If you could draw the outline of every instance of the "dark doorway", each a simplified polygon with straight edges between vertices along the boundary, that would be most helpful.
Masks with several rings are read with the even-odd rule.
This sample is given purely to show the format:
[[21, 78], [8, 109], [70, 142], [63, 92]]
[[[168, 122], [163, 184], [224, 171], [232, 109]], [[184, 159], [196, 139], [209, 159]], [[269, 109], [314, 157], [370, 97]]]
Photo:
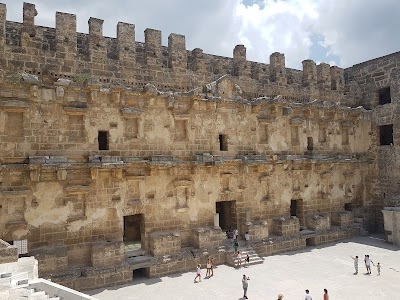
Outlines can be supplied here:
[[313, 149], [313, 138], [311, 137], [307, 137], [307, 149], [308, 151], [312, 151]]
[[290, 215], [293, 216], [297, 216], [297, 212], [298, 200], [291, 200], [290, 211]]
[[228, 147], [227, 136], [222, 134], [221, 134], [219, 136], [219, 141], [220, 151], [228, 151]]
[[352, 211], [352, 203], [345, 203], [344, 206], [345, 211]]
[[307, 238], [306, 241], [306, 246], [316, 246], [316, 242], [315, 237], [310, 237], [312, 238]]
[[106, 131], [99, 131], [98, 134], [98, 144], [99, 150], [109, 150], [108, 136], [108, 132]]
[[149, 268], [141, 268], [133, 270], [133, 280], [149, 279], [147, 278], [149, 278], [148, 273], [149, 275]]
[[136, 214], [134, 215], [124, 216], [124, 236], [123, 238], [124, 242], [136, 242], [140, 243], [142, 239], [141, 240], [141, 236], [143, 231], [143, 214]]
[[234, 201], [223, 201], [219, 202], [216, 202], [216, 211], [219, 215], [219, 226], [220, 226], [222, 230], [236, 229], [237, 226], [236, 221], [236, 202]]
[[380, 145], [393, 145], [393, 124], [389, 124], [391, 125], [383, 125], [379, 127], [380, 139]]

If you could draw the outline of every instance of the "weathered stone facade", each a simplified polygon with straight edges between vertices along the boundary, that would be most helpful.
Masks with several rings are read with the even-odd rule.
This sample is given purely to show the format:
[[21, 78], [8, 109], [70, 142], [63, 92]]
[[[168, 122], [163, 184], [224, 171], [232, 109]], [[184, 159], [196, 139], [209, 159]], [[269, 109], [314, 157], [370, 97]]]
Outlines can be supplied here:
[[[144, 268], [148, 276], [158, 276], [190, 269], [211, 255], [217, 264], [226, 262], [225, 229], [238, 228], [241, 234], [248, 231], [259, 255], [267, 255], [346, 238], [361, 231], [383, 228], [379, 209], [397, 192], [396, 143], [380, 146], [382, 131], [378, 126], [396, 123], [397, 100], [400, 96], [396, 66], [400, 53], [345, 69], [305, 60], [301, 71], [286, 68], [284, 54], [272, 53], [269, 64], [246, 61], [246, 47], [239, 45], [234, 48], [233, 59], [206, 54], [200, 49], [186, 51], [184, 35], [170, 34], [167, 47], [161, 45], [161, 31], [146, 28], [144, 43], [135, 42], [135, 25], [118, 23], [117, 38], [102, 37], [103, 20], [89, 18], [89, 34], [76, 33], [76, 16], [57, 12], [55, 29], [35, 26], [34, 19], [37, 13], [34, 5], [24, 4], [24, 24], [6, 21], [6, 5], [0, 5], [0, 238], [9, 241], [28, 240], [28, 253], [39, 259], [39, 273], [79, 290], [132, 281], [133, 270]], [[390, 85], [392, 103], [378, 106], [378, 89]], [[128, 243], [140, 241], [140, 252], [128, 250]], [[393, 126], [395, 142], [399, 127]]]

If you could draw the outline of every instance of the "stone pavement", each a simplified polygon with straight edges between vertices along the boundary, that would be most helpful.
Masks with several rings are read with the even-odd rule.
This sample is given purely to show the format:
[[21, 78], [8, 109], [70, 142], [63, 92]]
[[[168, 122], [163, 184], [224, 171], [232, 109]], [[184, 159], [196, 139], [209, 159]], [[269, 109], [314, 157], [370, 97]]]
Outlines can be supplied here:
[[[305, 289], [309, 289], [314, 300], [322, 299], [324, 287], [328, 289], [330, 296], [330, 300], [383, 300], [400, 300], [400, 248], [386, 243], [379, 237], [372, 236], [368, 237], [356, 237], [342, 242], [315, 247], [310, 247], [301, 251], [266, 257], [264, 263], [246, 268], [236, 269], [223, 265], [216, 267], [214, 277], [195, 284], [192, 282], [195, 275], [195, 265], [192, 272], [182, 273], [155, 279], [136, 278], [131, 284], [90, 291], [89, 294], [102, 300], [122, 300], [145, 299], [149, 300], [204, 299], [243, 299], [241, 280], [243, 273], [250, 277], [248, 293], [249, 299], [276, 299], [279, 293], [285, 294], [284, 300], [291, 299], [304, 299]], [[365, 275], [365, 269], [363, 260], [364, 254], [369, 254], [374, 263], [380, 262], [382, 266], [381, 275], [377, 275], [376, 267], [372, 267], [372, 275]], [[353, 261], [350, 256], [358, 255], [360, 259], [358, 275], [353, 275], [354, 270]], [[201, 275], [205, 276], [205, 269]]]

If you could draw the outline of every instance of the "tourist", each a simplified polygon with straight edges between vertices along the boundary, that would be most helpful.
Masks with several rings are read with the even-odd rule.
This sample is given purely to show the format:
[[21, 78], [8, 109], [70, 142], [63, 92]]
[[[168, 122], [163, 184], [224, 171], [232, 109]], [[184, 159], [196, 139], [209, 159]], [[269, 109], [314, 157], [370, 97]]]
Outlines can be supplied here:
[[210, 277], [211, 275], [211, 262], [210, 258], [208, 258], [206, 266], [206, 274], [205, 278]]
[[305, 293], [306, 291], [305, 300], [312, 300], [312, 296], [310, 294], [308, 289], [307, 290], [306, 288]]
[[213, 257], [210, 258], [211, 266], [211, 273], [210, 277], [213, 276], [213, 271], [214, 267], [213, 269], [214, 263]]
[[244, 294], [243, 298], [248, 299], [247, 294], [248, 284], [248, 280], [250, 280], [250, 278], [248, 277], [245, 276], [247, 275], [243, 275], [242, 282], [242, 283]]
[[354, 256], [356, 257], [350, 257], [353, 259], [354, 263], [355, 273], [354, 273], [355, 275], [358, 274], [358, 256]]
[[370, 267], [371, 261], [369, 257], [369, 255], [365, 255], [364, 261], [365, 263], [366, 271], [367, 269], [367, 274], [373, 274], [371, 273], [371, 269]]
[[241, 255], [240, 251], [237, 251], [236, 257], [237, 263], [236, 267], [237, 265], [237, 267], [241, 267], [242, 256]]
[[324, 289], [324, 291], [323, 300], [329, 300], [328, 292], [327, 289]]
[[378, 261], [376, 268], [377, 266], [378, 275], [380, 275], [381, 267], [380, 263]]
[[237, 239], [234, 239], [234, 244], [233, 242], [234, 250], [235, 255], [238, 251], [239, 244]]
[[284, 297], [284, 295], [282, 294], [278, 294], [278, 300], [282, 300]]
[[250, 258], [248, 254], [247, 253], [245, 260], [246, 265], [249, 266], [249, 264]]
[[237, 241], [239, 233], [237, 229], [234, 229], [233, 233], [234, 235], [233, 237], [235, 241], [236, 239]]
[[249, 244], [250, 238], [249, 232], [246, 232], [245, 236], [246, 246], [250, 245]]
[[198, 283], [199, 282], [201, 282], [201, 266], [202, 265], [198, 264], [196, 270], [196, 276], [194, 280], [194, 284], [195, 282], [196, 284], [197, 280], [198, 277], [199, 279]]

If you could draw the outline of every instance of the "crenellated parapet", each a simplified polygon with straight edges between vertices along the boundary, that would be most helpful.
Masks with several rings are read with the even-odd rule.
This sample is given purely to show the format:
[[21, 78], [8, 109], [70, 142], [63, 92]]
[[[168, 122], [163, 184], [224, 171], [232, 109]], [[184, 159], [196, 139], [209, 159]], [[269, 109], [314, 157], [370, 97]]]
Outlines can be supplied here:
[[153, 84], [159, 89], [179, 91], [190, 90], [200, 87], [224, 75], [232, 75], [235, 82], [242, 87], [245, 97], [273, 96], [280, 95], [305, 99], [319, 99], [325, 101], [339, 101], [351, 106], [359, 101], [344, 94], [345, 86], [343, 69], [322, 63], [317, 66], [315, 62], [310, 60], [303, 61], [303, 71], [285, 68], [285, 54], [276, 52], [270, 55], [269, 64], [248, 61], [245, 45], [235, 45], [232, 58], [218, 56], [204, 53], [202, 49], [196, 48], [191, 51], [186, 48], [186, 36], [172, 32], [168, 37], [168, 46], [162, 45], [162, 31], [148, 28], [144, 32], [144, 43], [136, 42], [135, 24], [119, 22], [116, 27], [116, 38], [104, 37], [103, 32], [103, 20], [91, 17], [88, 21], [88, 34], [77, 32], [77, 17], [72, 14], [57, 12], [55, 16], [55, 29], [35, 25], [35, 18], [38, 13], [34, 4], [25, 3], [23, 7], [23, 24], [6, 20], [6, 5], [0, 4], [0, 53], [9, 73], [27, 73], [40, 76], [47, 85], [61, 78], [75, 79], [84, 77], [93, 82], [135, 86], [142, 87], [149, 83]]

